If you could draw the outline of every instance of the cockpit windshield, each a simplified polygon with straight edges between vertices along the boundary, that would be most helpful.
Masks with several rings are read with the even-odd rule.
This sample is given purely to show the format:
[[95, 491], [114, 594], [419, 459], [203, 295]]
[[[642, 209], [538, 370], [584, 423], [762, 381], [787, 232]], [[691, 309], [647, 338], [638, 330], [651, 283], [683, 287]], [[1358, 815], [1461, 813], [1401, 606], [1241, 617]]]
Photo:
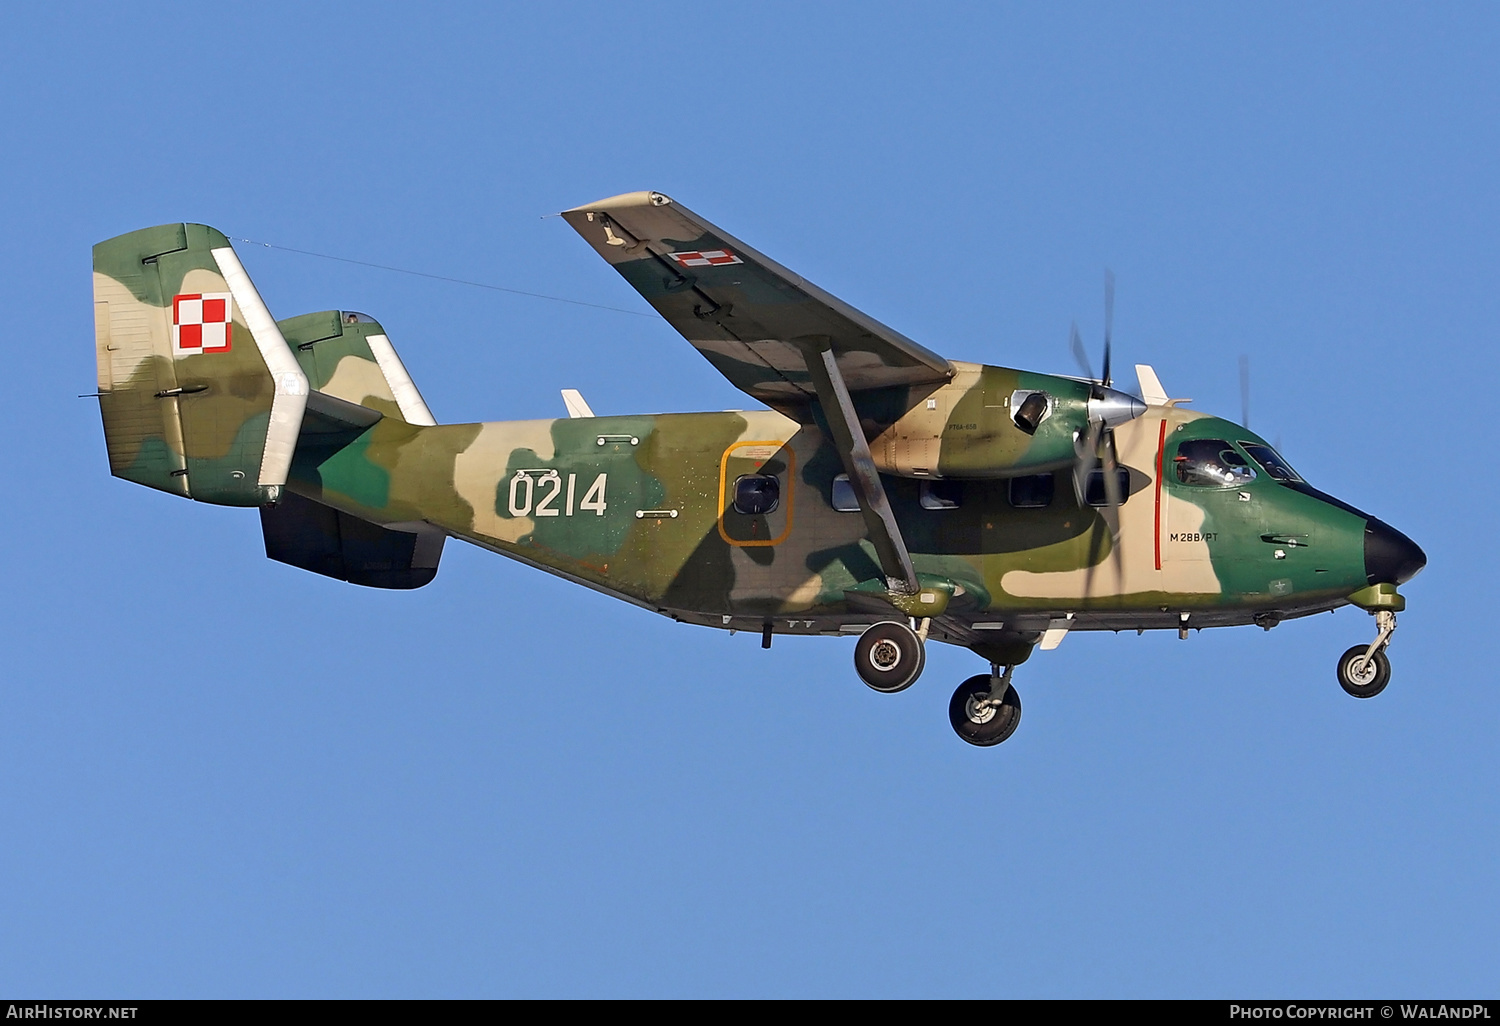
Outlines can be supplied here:
[[1227, 440], [1199, 439], [1180, 442], [1174, 461], [1178, 480], [1189, 485], [1225, 487], [1247, 483], [1255, 478], [1256, 474]]
[[1275, 450], [1265, 444], [1246, 442], [1239, 443], [1274, 481], [1288, 483], [1296, 483], [1304, 481]]

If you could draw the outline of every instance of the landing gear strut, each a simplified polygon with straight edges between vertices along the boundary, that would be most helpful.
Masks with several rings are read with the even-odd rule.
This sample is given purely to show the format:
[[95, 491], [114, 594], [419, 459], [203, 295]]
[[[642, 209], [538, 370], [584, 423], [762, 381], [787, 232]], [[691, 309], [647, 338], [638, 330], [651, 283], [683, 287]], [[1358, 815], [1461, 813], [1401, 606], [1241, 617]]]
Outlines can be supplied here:
[[954, 692], [949, 706], [950, 721], [955, 731], [962, 740], [975, 746], [986, 747], [1000, 744], [1013, 734], [1020, 720], [1021, 706], [1018, 694], [1011, 684], [1012, 665], [992, 664], [991, 673], [978, 675], [965, 680]]
[[915, 682], [925, 666], [925, 621], [920, 632], [903, 623], [884, 621], [873, 625], [862, 633], [856, 645], [854, 661], [857, 673], [870, 688], [883, 693], [895, 693], [903, 690]]
[[1372, 644], [1354, 646], [1344, 653], [1338, 661], [1337, 674], [1340, 685], [1350, 695], [1357, 698], [1370, 698], [1380, 693], [1390, 681], [1391, 669], [1385, 650], [1396, 627], [1395, 613], [1390, 610], [1380, 610], [1375, 613], [1377, 625], [1377, 637]]

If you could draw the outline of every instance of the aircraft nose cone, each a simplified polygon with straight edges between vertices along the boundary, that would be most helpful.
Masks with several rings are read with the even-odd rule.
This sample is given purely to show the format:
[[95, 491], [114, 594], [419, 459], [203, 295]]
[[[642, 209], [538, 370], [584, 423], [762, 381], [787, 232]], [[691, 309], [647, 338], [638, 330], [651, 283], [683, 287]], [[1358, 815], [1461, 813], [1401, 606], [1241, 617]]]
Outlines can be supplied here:
[[1371, 518], [1367, 522], [1364, 538], [1364, 549], [1367, 578], [1370, 584], [1383, 583], [1402, 584], [1414, 577], [1426, 564], [1426, 554], [1408, 537], [1381, 521]]

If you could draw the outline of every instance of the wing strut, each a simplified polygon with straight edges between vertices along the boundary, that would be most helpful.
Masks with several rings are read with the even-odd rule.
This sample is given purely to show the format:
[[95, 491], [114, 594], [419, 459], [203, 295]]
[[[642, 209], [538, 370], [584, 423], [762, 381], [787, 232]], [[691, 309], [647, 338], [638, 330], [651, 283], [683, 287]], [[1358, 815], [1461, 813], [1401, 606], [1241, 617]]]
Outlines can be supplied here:
[[829, 341], [821, 338], [817, 349], [808, 344], [804, 349], [805, 360], [822, 408], [855, 494], [889, 588], [893, 593], [911, 595], [918, 591], [918, 579], [876, 468], [866, 439]]

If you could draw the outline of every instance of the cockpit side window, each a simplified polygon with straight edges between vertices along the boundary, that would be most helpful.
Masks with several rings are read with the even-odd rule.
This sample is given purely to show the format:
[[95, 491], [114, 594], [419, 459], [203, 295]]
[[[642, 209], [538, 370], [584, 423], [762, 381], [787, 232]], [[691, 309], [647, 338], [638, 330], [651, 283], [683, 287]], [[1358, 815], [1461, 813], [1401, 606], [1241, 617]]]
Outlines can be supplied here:
[[1174, 462], [1179, 482], [1195, 486], [1226, 487], [1244, 484], [1256, 478], [1255, 472], [1227, 440], [1199, 439], [1180, 442]]
[[1242, 441], [1240, 444], [1265, 471], [1267, 475], [1275, 481], [1287, 483], [1296, 483], [1304, 481], [1275, 450], [1263, 444]]

